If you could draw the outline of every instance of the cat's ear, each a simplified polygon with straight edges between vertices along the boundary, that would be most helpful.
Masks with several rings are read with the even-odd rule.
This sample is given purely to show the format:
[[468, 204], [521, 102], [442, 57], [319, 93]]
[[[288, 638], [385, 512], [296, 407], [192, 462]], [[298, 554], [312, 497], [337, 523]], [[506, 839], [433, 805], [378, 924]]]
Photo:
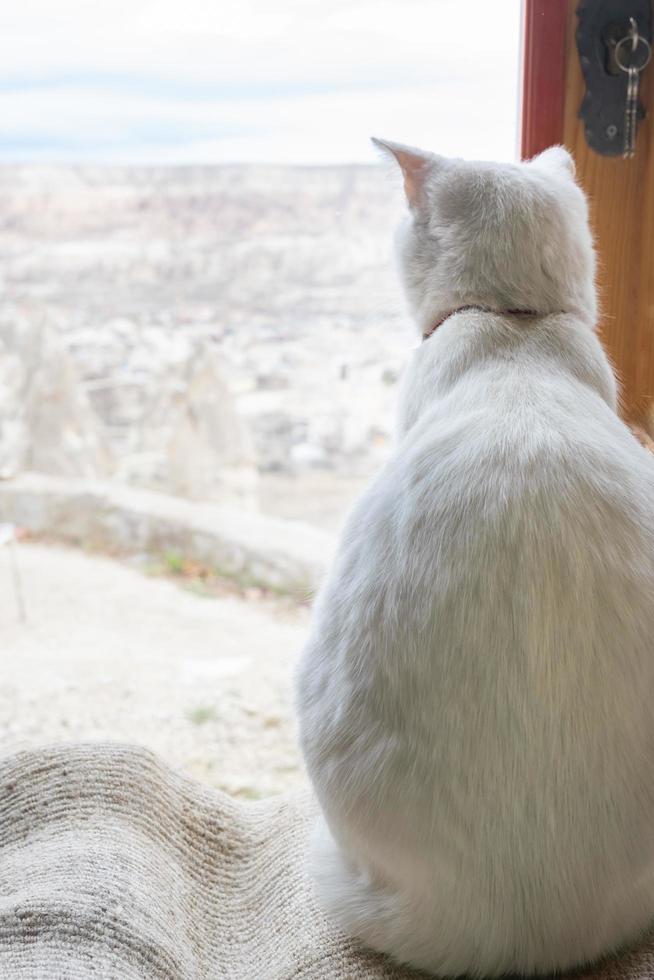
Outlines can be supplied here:
[[393, 157], [401, 168], [404, 180], [404, 188], [409, 207], [417, 207], [421, 202], [426, 178], [438, 164], [441, 158], [431, 153], [393, 142], [372, 137], [372, 143], [379, 149]]
[[566, 172], [574, 179], [576, 172], [575, 162], [572, 156], [565, 147], [559, 145], [555, 145], [548, 148], [535, 157], [531, 162], [535, 164], [551, 170], [561, 170]]

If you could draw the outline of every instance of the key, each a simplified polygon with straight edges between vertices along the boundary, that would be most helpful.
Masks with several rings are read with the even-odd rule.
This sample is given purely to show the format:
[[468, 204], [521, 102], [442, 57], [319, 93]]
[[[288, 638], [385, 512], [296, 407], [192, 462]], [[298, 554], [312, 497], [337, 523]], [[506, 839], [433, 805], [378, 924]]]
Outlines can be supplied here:
[[615, 50], [615, 61], [621, 71], [627, 73], [627, 89], [625, 109], [623, 158], [632, 158], [635, 154], [636, 135], [638, 106], [639, 76], [649, 62], [651, 55], [651, 46], [645, 38], [639, 35], [637, 23], [634, 18], [630, 17], [630, 28], [628, 34], [617, 43]]
[[635, 142], [637, 115], [639, 80], [639, 73], [636, 68], [630, 67], [628, 71], [628, 78], [627, 93], [625, 109], [625, 122], [623, 156], [625, 158], [632, 158], [635, 154]]

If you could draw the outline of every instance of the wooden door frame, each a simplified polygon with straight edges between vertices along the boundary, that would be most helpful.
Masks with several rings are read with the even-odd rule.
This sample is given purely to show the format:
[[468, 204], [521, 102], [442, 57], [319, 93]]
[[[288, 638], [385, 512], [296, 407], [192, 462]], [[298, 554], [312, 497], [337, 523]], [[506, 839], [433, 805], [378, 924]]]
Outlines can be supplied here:
[[588, 146], [579, 112], [585, 89], [575, 39], [578, 0], [522, 0], [522, 72], [520, 126], [521, 156], [528, 159], [552, 144], [565, 144], [575, 158], [578, 180], [587, 194], [598, 256], [598, 277], [600, 316], [596, 329], [616, 370], [621, 387], [621, 411], [624, 418], [654, 434], [654, 278], [650, 268], [654, 254], [654, 63], [642, 74], [640, 92], [647, 114], [639, 124], [634, 159], [600, 156]]
[[568, 0], [523, 0], [521, 36], [522, 53], [521, 60], [520, 107], [520, 151], [522, 159], [529, 159], [549, 146], [563, 142], [565, 91], [566, 31]]

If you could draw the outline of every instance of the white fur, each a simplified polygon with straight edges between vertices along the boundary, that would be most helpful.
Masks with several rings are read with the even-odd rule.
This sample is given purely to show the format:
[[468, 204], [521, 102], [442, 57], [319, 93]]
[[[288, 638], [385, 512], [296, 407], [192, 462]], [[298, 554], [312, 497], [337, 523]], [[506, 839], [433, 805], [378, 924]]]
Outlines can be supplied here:
[[[616, 416], [615, 380], [595, 333], [594, 263], [585, 202], [566, 151], [555, 147], [530, 163], [499, 165], [451, 161], [385, 143], [403, 167], [411, 207], [399, 240], [405, 286], [420, 330], [425, 330], [447, 309], [473, 303], [498, 312], [475, 310], [451, 315], [414, 354], [401, 391], [398, 439], [388, 463], [362, 496], [346, 523], [335, 563], [318, 599], [298, 678], [298, 708], [306, 763], [324, 814], [314, 840], [314, 868], [321, 898], [345, 930], [400, 960], [446, 975], [548, 972], [588, 961], [635, 937], [654, 917], [654, 460]], [[500, 312], [510, 308], [534, 309], [539, 316], [520, 317]]]

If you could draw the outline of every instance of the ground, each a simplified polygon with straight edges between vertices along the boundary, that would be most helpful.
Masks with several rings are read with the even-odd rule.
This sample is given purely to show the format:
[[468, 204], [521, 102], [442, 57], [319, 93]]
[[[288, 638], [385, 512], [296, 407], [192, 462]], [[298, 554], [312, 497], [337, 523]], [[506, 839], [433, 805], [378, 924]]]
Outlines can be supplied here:
[[21, 622], [12, 579], [9, 547], [0, 549], [0, 618], [3, 652], [0, 662], [0, 745], [5, 752], [21, 745], [67, 740], [114, 740], [142, 743], [195, 776], [240, 798], [255, 798], [286, 790], [304, 780], [295, 734], [292, 707], [292, 674], [307, 630], [308, 610], [268, 599], [198, 594], [183, 587], [184, 583], [156, 577], [107, 558], [37, 543], [21, 543], [16, 550], [27, 618]]

